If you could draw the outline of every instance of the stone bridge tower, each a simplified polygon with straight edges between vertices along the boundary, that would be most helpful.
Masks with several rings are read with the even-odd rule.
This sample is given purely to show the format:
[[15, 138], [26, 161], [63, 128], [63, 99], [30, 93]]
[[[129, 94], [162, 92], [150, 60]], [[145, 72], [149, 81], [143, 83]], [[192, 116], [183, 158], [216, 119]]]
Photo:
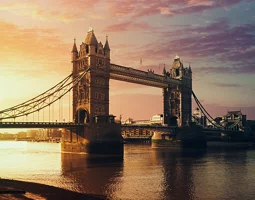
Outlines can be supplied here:
[[63, 151], [74, 152], [81, 152], [101, 154], [114, 154], [123, 155], [123, 139], [121, 133], [121, 124], [115, 123], [114, 116], [109, 115], [109, 89], [110, 67], [110, 50], [107, 37], [104, 45], [100, 42], [98, 42], [92, 28], [90, 28], [85, 39], [80, 46], [79, 52], [76, 45], [76, 41], [74, 41], [72, 52], [73, 78], [77, 77], [81, 73], [88, 71], [85, 75], [73, 89], [73, 122], [80, 123], [84, 123], [84, 126], [73, 129], [66, 129], [62, 136], [62, 140], [61, 147]]
[[163, 90], [163, 94], [164, 118], [164, 124], [173, 125], [183, 126], [187, 124], [189, 122], [191, 122], [192, 108], [192, 98], [191, 100], [192, 92], [192, 73], [190, 65], [188, 68], [184, 68], [183, 64], [178, 56], [176, 56], [172, 65], [168, 73], [164, 67], [163, 75], [168, 76], [172, 78], [181, 80], [181, 85], [179, 86], [169, 85], [168, 88], [164, 88]]
[[93, 122], [94, 116], [99, 115], [109, 115], [109, 96], [110, 56], [110, 50], [108, 42], [108, 37], [104, 45], [100, 42], [97, 41], [96, 37], [92, 28], [90, 28], [85, 39], [80, 46], [80, 50], [78, 52], [75, 40], [72, 51], [73, 74], [73, 78], [79, 75], [79, 73], [90, 68], [88, 72], [78, 85], [73, 89], [73, 121], [81, 123]]

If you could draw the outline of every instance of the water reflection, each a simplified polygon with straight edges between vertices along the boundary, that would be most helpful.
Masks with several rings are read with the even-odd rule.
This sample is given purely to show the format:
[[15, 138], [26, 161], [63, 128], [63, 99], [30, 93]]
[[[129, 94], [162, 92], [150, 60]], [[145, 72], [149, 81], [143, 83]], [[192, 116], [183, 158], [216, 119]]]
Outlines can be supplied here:
[[75, 154], [61, 153], [62, 172], [62, 176], [71, 190], [92, 194], [108, 196], [109, 197], [113, 197], [117, 190], [120, 190], [121, 185], [121, 181], [119, 180], [122, 176], [123, 170], [123, 158], [113, 157], [104, 157], [92, 156], [85, 154]]
[[[226, 196], [230, 199], [239, 199], [241, 196], [244, 199], [250, 199], [248, 194], [243, 191], [247, 191], [247, 186], [251, 184], [247, 180], [247, 172], [248, 174], [247, 165], [247, 150], [238, 148], [221, 147], [219, 148], [209, 149], [207, 155], [210, 159], [212, 163], [210, 166], [215, 170], [211, 171], [214, 175], [209, 176], [208, 181], [211, 181], [210, 185], [206, 183], [204, 178], [205, 185], [209, 186], [214, 184], [210, 191], [214, 191], [216, 197], [221, 198]], [[213, 193], [211, 192], [209, 194], [213, 195]]]
[[195, 199], [195, 187], [193, 173], [194, 163], [199, 160], [207, 153], [203, 150], [196, 150], [188, 149], [184, 150], [182, 149], [162, 148], [158, 148], [153, 151], [154, 160], [161, 163], [163, 172], [162, 189], [161, 199]]
[[129, 144], [124, 146], [124, 158], [118, 159], [114, 157], [98, 157], [81, 154], [73, 154], [61, 153], [59, 144], [41, 143], [7, 142], [0, 142], [0, 158], [1, 162], [0, 169], [0, 177], [41, 183], [84, 193], [102, 195], [112, 199], [140, 199], [209, 199], [254, 199], [255, 177], [255, 150], [249, 150], [222, 148], [215, 147], [206, 149], [207, 151], [188, 150], [175, 148], [153, 148], [149, 145]]

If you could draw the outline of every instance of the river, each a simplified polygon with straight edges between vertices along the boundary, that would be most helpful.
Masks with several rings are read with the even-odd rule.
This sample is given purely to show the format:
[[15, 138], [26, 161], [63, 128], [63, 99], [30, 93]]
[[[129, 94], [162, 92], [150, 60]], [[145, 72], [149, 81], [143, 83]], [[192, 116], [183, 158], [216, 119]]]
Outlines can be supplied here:
[[79, 154], [61, 153], [60, 143], [42, 143], [30, 142], [0, 141], [0, 178], [20, 180], [45, 184], [79, 192], [91, 194], [104, 195], [111, 199], [168, 199], [204, 199], [208, 200], [215, 199], [255, 199], [255, 150], [238, 150], [228, 149], [210, 148], [205, 151], [186, 150], [182, 150], [174, 148], [154, 148], [147, 144], [125, 144], [124, 149], [124, 155], [123, 159], [118, 159], [110, 157], [91, 156], [84, 154]]

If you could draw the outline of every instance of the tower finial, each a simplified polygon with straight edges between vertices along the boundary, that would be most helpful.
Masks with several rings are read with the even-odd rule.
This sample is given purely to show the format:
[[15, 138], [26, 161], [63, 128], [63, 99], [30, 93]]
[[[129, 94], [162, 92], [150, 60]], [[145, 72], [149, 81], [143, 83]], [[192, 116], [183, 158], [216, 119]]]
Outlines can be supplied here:
[[76, 38], [74, 36], [74, 42], [72, 50], [72, 53], [75, 53], [73, 52], [78, 53], [78, 51], [76, 45]]
[[90, 26], [88, 32], [92, 32], [91, 31], [93, 32], [93, 29], [91, 25]]

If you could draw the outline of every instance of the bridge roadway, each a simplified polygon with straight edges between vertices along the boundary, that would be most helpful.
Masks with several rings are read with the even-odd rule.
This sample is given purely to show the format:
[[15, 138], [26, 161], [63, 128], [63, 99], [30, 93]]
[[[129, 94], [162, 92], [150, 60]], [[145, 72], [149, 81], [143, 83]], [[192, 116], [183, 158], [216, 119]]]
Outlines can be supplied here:
[[152, 130], [165, 131], [169, 131], [171, 129], [176, 129], [176, 126], [169, 126], [155, 125], [139, 124], [123, 124], [121, 125], [122, 129], [122, 130], [135, 129], [143, 129]]
[[0, 122], [0, 128], [76, 128], [80, 127], [81, 128], [85, 126], [87, 126], [88, 125], [83, 123], [79, 123], [61, 122]]
[[[81, 123], [63, 122], [0, 122], [0, 129], [3, 128], [81, 128], [85, 126], [88, 126], [88, 124]], [[122, 131], [134, 129], [144, 129], [154, 131], [160, 131], [165, 132], [176, 129], [178, 127], [172, 126], [150, 125], [142, 124], [141, 124], [123, 124], [121, 125]], [[239, 131], [228, 130], [218, 129], [205, 128], [202, 130], [206, 133], [223, 133], [221, 132], [228, 133], [243, 133]]]
[[[89, 125], [87, 124], [81, 123], [63, 122], [0, 122], [0, 128], [70, 128], [83, 127]], [[138, 125], [130, 124], [132, 125], [125, 124], [123, 124], [121, 125], [122, 129], [149, 129], [166, 131], [170, 129], [175, 129], [176, 127], [172, 126], [174, 127], [155, 125], [147, 125], [141, 124], [143, 125], [136, 124]]]

